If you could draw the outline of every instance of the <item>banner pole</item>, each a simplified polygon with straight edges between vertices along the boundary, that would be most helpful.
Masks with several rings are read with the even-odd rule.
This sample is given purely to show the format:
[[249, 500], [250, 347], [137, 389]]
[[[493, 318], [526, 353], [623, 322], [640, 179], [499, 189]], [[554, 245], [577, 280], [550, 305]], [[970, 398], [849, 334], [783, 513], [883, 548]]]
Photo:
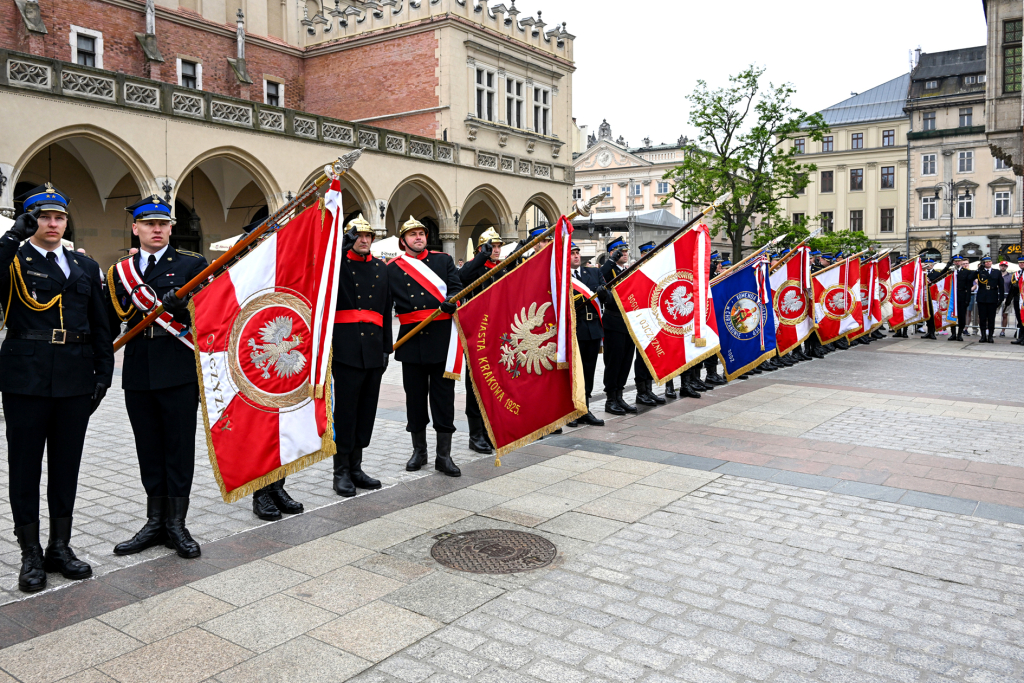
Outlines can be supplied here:
[[[220, 269], [227, 266], [238, 254], [254, 242], [290, 212], [315, 193], [330, 180], [328, 176], [328, 168], [337, 177], [343, 176], [360, 156], [363, 150], [358, 149], [341, 157], [331, 164], [325, 166], [325, 172], [316, 178], [313, 183], [287, 204], [266, 219], [256, 228], [231, 247], [228, 251], [206, 267], [203, 271], [177, 290], [176, 296], [181, 299]], [[164, 310], [162, 305], [157, 305], [146, 317], [112, 344], [115, 352], [153, 323]]]

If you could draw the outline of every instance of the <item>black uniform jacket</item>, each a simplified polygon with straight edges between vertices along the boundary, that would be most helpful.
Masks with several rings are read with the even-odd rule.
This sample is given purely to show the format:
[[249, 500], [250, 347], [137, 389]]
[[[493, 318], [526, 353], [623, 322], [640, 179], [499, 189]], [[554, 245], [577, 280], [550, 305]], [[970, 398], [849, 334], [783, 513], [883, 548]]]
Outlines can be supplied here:
[[979, 267], [976, 276], [978, 283], [978, 288], [976, 294], [976, 303], [998, 304], [1002, 302], [1005, 297], [1003, 275], [998, 269], [986, 269]]
[[[0, 392], [46, 397], [65, 397], [92, 394], [97, 383], [111, 384], [114, 364], [111, 333], [104, 308], [98, 263], [79, 253], [63, 250], [71, 272], [67, 279], [57, 264], [52, 264], [28, 243], [19, 248], [18, 241], [8, 233], [0, 239], [0, 299], [5, 310], [5, 324], [9, 332], [0, 350]], [[50, 344], [50, 341], [14, 339], [10, 332], [23, 332], [57, 330], [62, 328], [70, 332], [91, 335], [85, 343]], [[44, 311], [34, 311], [22, 301], [21, 296], [44, 306], [60, 294], [61, 302]], [[12, 265], [16, 260], [21, 275], [11, 276]]]
[[[497, 264], [489, 260], [489, 255], [478, 250], [473, 259], [458, 269], [458, 276], [461, 281], [461, 286], [465, 287], [469, 285], [485, 274]], [[492, 284], [497, 281], [498, 277], [492, 277], [484, 281], [484, 283], [469, 293], [465, 300], [469, 300], [483, 291]], [[498, 275], [500, 276], [507, 272], [507, 269]]]
[[380, 315], [381, 325], [374, 322], [335, 322], [333, 330], [333, 362], [361, 369], [383, 368], [385, 354], [391, 354], [393, 343], [391, 319], [392, 297], [389, 285], [390, 271], [383, 261], [368, 254], [364, 257], [350, 250], [346, 254], [339, 269], [338, 292], [336, 311], [352, 311], [357, 316], [367, 313]]
[[958, 301], [969, 301], [972, 291], [974, 281], [977, 279], [977, 272], [969, 270], [965, 267], [958, 270], [955, 275], [957, 291]]
[[[604, 329], [611, 330], [624, 333], [628, 333], [628, 329], [622, 316], [618, 306], [614, 299], [613, 295], [609, 292], [608, 297], [604, 311]], [[609, 282], [625, 269], [618, 266], [609, 258], [601, 267], [600, 271], [604, 279], [605, 283]]]
[[[145, 331], [128, 342], [124, 348], [124, 359], [122, 373], [122, 389], [134, 391], [158, 390], [198, 382], [194, 351], [179, 340], [167, 334], [150, 337]], [[148, 267], [142, 277], [143, 283], [152, 287], [159, 299], [174, 288], [179, 288], [199, 274], [207, 265], [206, 259], [200, 254], [168, 246], [159, 261]], [[128, 331], [144, 319], [145, 314], [132, 305], [130, 292], [121, 281], [114, 265], [107, 272], [108, 293], [106, 303], [111, 327], [115, 336], [119, 336], [119, 327], [122, 320], [126, 320]], [[140, 250], [136, 255], [122, 257], [119, 261], [134, 259], [137, 272], [142, 258], [148, 259], [148, 254]], [[175, 320], [186, 325], [190, 324], [187, 312]], [[164, 330], [159, 324], [153, 322], [154, 333]]]
[[[585, 298], [575, 300], [576, 332], [577, 340], [598, 340], [603, 338], [604, 334], [602, 323], [595, 309], [595, 304], [599, 305], [608, 298], [606, 292], [602, 292], [593, 302], [587, 302]], [[581, 267], [579, 280], [593, 292], [597, 290], [604, 282], [600, 271], [596, 268]]]
[[[425, 364], [444, 363], [447, 358], [451, 336], [453, 332], [451, 318], [433, 321], [398, 349], [395, 356], [397, 361]], [[417, 311], [432, 311], [437, 309], [440, 302], [412, 276], [400, 267], [396, 259], [388, 264], [391, 292], [396, 312], [399, 316]], [[423, 250], [419, 260], [447, 285], [447, 296], [451, 297], [462, 289], [462, 283], [453, 260], [447, 253]], [[399, 327], [399, 339], [415, 327], [417, 323], [405, 323]]]
[[[943, 269], [939, 271], [929, 270], [927, 273], [927, 278], [930, 284], [937, 282], [944, 278], [952, 269], [951, 265], [947, 264]], [[969, 294], [969, 287], [968, 292]]]

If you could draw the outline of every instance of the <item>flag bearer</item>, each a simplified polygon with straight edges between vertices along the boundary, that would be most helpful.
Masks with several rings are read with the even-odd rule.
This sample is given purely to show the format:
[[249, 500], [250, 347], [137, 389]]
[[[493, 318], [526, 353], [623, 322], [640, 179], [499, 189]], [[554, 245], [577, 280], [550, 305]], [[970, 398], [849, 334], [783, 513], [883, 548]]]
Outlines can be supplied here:
[[199, 390], [196, 363], [188, 328], [191, 323], [187, 300], [177, 298], [176, 291], [204, 270], [208, 261], [198, 253], [175, 249], [170, 243], [173, 223], [170, 204], [156, 195], [145, 198], [127, 209], [133, 216], [132, 232], [139, 240], [139, 253], [123, 257], [107, 271], [109, 321], [115, 335], [123, 321], [130, 330], [160, 303], [165, 310], [158, 320], [125, 345], [122, 378], [126, 407], [135, 439], [142, 483], [147, 495], [147, 522], [132, 538], [115, 546], [114, 554], [129, 555], [160, 544], [173, 548], [183, 558], [196, 558], [202, 553], [199, 545], [191, 536], [185, 524], [193, 478]]
[[[580, 353], [585, 382], [585, 392], [588, 409], [588, 413], [568, 424], [571, 428], [579, 425], [604, 426], [605, 422], [593, 415], [589, 408], [591, 395], [593, 388], [597, 361], [604, 335], [600, 301], [607, 299], [603, 278], [597, 269], [580, 267], [582, 263], [580, 247], [572, 242], [571, 249], [571, 262], [574, 296], [581, 295], [574, 303], [576, 322], [576, 338]], [[587, 301], [596, 292], [597, 298]]]
[[[634, 378], [636, 386], [636, 401], [644, 405], [653, 406], [665, 404], [667, 399], [655, 394], [653, 390], [653, 378], [641, 353], [637, 352], [634, 358]], [[654, 240], [640, 245], [639, 250], [642, 257], [654, 249], [656, 245]]]
[[343, 260], [339, 269], [338, 292], [333, 332], [334, 426], [337, 451], [334, 457], [333, 488], [337, 494], [346, 497], [356, 496], [356, 488], [372, 490], [381, 488], [381, 482], [362, 472], [363, 451], [371, 442], [381, 382], [392, 351], [392, 331], [391, 322], [392, 296], [389, 284], [389, 270], [384, 262], [371, 256], [371, 246], [376, 234], [361, 214], [350, 222], [342, 244]]
[[[610, 301], [605, 310], [604, 321], [605, 338], [604, 343], [604, 385], [606, 396], [605, 411], [615, 415], [623, 415], [637, 412], [637, 408], [624, 400], [622, 395], [636, 348], [617, 305]], [[625, 269], [629, 256], [628, 244], [620, 238], [616, 238], [606, 246], [610, 256], [601, 268], [601, 273], [607, 284]]]
[[[113, 368], [112, 340], [103, 304], [98, 265], [89, 258], [64, 248], [61, 239], [67, 227], [67, 199], [49, 184], [32, 189], [24, 198], [24, 212], [0, 239], [0, 293], [5, 309], [7, 335], [0, 351], [0, 383], [8, 449], [9, 499], [22, 562], [18, 582], [21, 591], [32, 592], [46, 588], [46, 572], [59, 572], [67, 579], [84, 579], [92, 575], [91, 565], [79, 560], [69, 546], [78, 475], [87, 424], [111, 383]], [[40, 544], [39, 493], [44, 448], [47, 453], [47, 496], [50, 532], [45, 554]]]
[[[391, 293], [400, 325], [399, 338], [403, 336], [439, 308], [444, 312], [396, 350], [396, 359], [402, 363], [403, 386], [406, 394], [407, 430], [411, 434], [413, 452], [406, 466], [406, 471], [419, 471], [428, 461], [426, 429], [432, 417], [436, 440], [435, 469], [450, 477], [462, 475], [451, 456], [452, 435], [455, 431], [454, 420], [455, 385], [463, 362], [462, 349], [451, 317], [457, 306], [447, 300], [461, 289], [462, 283], [451, 255], [441, 252], [432, 252], [427, 249], [428, 234], [424, 225], [411, 216], [400, 228], [399, 244], [405, 252], [388, 264]], [[476, 405], [471, 393], [467, 391], [467, 413], [470, 401]]]

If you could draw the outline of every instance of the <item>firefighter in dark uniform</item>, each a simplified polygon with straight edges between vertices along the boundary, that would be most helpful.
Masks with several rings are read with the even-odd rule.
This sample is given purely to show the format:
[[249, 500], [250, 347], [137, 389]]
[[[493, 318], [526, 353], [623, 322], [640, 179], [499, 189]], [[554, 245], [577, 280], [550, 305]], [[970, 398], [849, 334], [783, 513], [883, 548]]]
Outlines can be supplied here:
[[[463, 287], [467, 286], [484, 275], [498, 264], [503, 243], [499, 234], [490, 226], [478, 238], [477, 252], [472, 260], [465, 264], [458, 272]], [[465, 411], [470, 430], [469, 441], [470, 449], [483, 454], [489, 454], [493, 452], [485, 427], [468, 368], [465, 374], [466, 400]], [[467, 300], [478, 294], [496, 280], [492, 278], [468, 294]]]
[[[611, 414], [620, 415], [637, 412], [637, 408], [624, 400], [622, 396], [635, 351], [635, 346], [618, 307], [610, 296], [603, 320], [605, 329], [604, 350], [604, 387], [606, 395], [605, 411]], [[629, 256], [627, 243], [619, 237], [606, 245], [610, 256], [601, 267], [601, 274], [607, 284], [624, 270]]]
[[[701, 363], [706, 373], [703, 383], [711, 387], [725, 385], [727, 382], [724, 376], [718, 373], [718, 355], [714, 354]], [[721, 258], [718, 252], [716, 251], [711, 254], [711, 259], [709, 275], [709, 280], [720, 274], [722, 270], [721, 265]]]
[[[115, 555], [130, 555], [160, 544], [174, 549], [182, 558], [195, 558], [201, 554], [200, 546], [191, 536], [185, 525], [194, 471], [199, 388], [194, 351], [179, 338], [157, 323], [153, 323], [125, 345], [122, 378], [126, 407], [134, 435], [142, 483], [147, 495], [147, 522], [132, 538], [115, 546]], [[141, 280], [124, 282], [116, 264], [107, 271], [107, 307], [110, 324], [116, 336], [123, 321], [129, 330], [142, 321], [148, 312], [139, 309], [133, 300], [133, 290], [149, 291], [174, 321], [187, 327], [191, 323], [186, 300], [176, 297], [177, 290], [204, 270], [208, 263], [202, 255], [174, 248], [169, 242], [174, 222], [169, 204], [154, 194], [127, 208], [133, 215], [132, 233], [139, 238], [139, 253], [121, 258]]]
[[376, 234], [361, 214], [348, 224], [342, 245], [343, 260], [339, 269], [337, 301], [333, 332], [334, 434], [337, 451], [334, 457], [333, 488], [337, 494], [346, 497], [356, 496], [356, 488], [372, 490], [381, 488], [381, 482], [366, 475], [362, 469], [363, 451], [371, 442], [382, 377], [387, 367], [393, 344], [391, 320], [392, 300], [386, 263], [371, 256], [371, 246]]
[[604, 426], [605, 422], [595, 416], [589, 409], [598, 358], [604, 333], [600, 308], [601, 302], [608, 298], [600, 272], [594, 268], [583, 268], [579, 247], [573, 242], [571, 248], [571, 258], [572, 278], [581, 283], [598, 296], [593, 300], [588, 302], [584, 296], [574, 300], [576, 327], [576, 338], [581, 358], [585, 384], [585, 390], [588, 412], [576, 420], [567, 424], [571, 427], [576, 427], [580, 424], [594, 426]]
[[[0, 384], [8, 450], [10, 505], [22, 561], [18, 582], [21, 591], [32, 592], [46, 588], [46, 572], [59, 572], [67, 579], [84, 579], [92, 575], [91, 565], [79, 560], [69, 546], [79, 470], [88, 421], [111, 383], [113, 368], [112, 340], [104, 306], [98, 263], [63, 247], [61, 240], [67, 226], [67, 199], [49, 183], [31, 190], [24, 198], [25, 212], [0, 239], [0, 298], [4, 307], [7, 334], [0, 351]], [[47, 454], [47, 498], [51, 534], [44, 554], [40, 542], [39, 495], [44, 449]]]
[[[821, 343], [816, 330], [813, 330], [804, 343], [805, 353], [809, 357], [822, 359], [829, 350], [824, 347]], [[828, 266], [826, 255], [816, 250], [811, 252], [812, 259], [811, 268], [811, 274], [815, 273], [823, 269]], [[809, 304], [813, 307], [813, 301]]]
[[977, 281], [976, 302], [978, 310], [981, 339], [979, 343], [994, 343], [993, 337], [997, 307], [1003, 302], [1005, 294], [1003, 277], [1001, 272], [997, 269], [993, 269], [991, 257], [987, 255], [982, 258], [975, 276]]
[[[446, 365], [454, 332], [451, 317], [457, 305], [447, 300], [463, 288], [452, 256], [442, 252], [432, 252], [427, 249], [428, 232], [425, 226], [411, 216], [400, 228], [399, 242], [405, 253], [388, 264], [391, 294], [400, 325], [399, 339], [440, 307], [442, 314], [401, 346], [395, 353], [402, 366], [403, 386], [406, 394], [407, 430], [411, 435], [413, 452], [406, 466], [406, 471], [419, 471], [428, 461], [426, 429], [432, 418], [436, 439], [435, 469], [448, 476], [457, 477], [462, 474], [451, 457], [452, 435], [455, 431], [454, 419], [455, 377], [446, 375]], [[446, 286], [443, 293], [434, 280], [422, 271], [428, 271]]]
[[[653, 377], [638, 348], [634, 358], [634, 377], [636, 388], [636, 401], [646, 406], [656, 406], [667, 403], [666, 398], [658, 396], [653, 392]], [[639, 250], [641, 258], [656, 247], [655, 242], [651, 241], [640, 245]]]
[[977, 272], [967, 269], [968, 260], [960, 255], [953, 258], [954, 263], [957, 307], [956, 312], [956, 317], [958, 324], [951, 327], [949, 341], [963, 341], [962, 335], [967, 326], [968, 313], [973, 286], [977, 278]]

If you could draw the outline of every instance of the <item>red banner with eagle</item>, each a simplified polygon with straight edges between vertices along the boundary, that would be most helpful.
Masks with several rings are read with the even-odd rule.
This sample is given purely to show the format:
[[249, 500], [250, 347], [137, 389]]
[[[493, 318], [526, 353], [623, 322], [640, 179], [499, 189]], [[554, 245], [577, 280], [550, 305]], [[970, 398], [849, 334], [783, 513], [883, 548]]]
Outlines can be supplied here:
[[887, 302], [889, 309], [888, 321], [891, 330], [897, 331], [911, 325], [924, 321], [928, 309], [927, 304], [928, 288], [921, 258], [917, 257], [891, 270], [887, 291]]
[[785, 355], [797, 347], [815, 331], [814, 318], [810, 295], [811, 287], [810, 247], [799, 244], [785, 263], [781, 264], [770, 275], [776, 327], [776, 342], [779, 355]]
[[563, 215], [554, 229], [554, 238], [529, 258], [460, 308], [454, 317], [467, 358], [465, 371], [470, 373], [487, 431], [496, 449], [497, 465], [502, 456], [547, 434], [587, 412], [581, 361], [575, 339], [575, 324], [570, 264], [571, 224]]

